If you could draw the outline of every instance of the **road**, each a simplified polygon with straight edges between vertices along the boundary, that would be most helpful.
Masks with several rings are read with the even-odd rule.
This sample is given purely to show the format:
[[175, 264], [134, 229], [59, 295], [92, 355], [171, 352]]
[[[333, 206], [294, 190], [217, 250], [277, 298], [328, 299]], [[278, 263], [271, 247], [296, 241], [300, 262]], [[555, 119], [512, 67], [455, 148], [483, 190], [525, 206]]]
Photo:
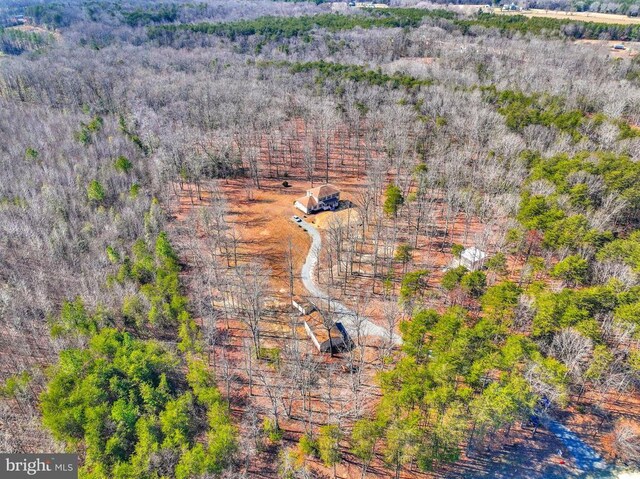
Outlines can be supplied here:
[[[313, 278], [313, 274], [322, 244], [320, 232], [314, 226], [302, 219], [298, 224], [312, 237], [312, 244], [302, 269], [301, 276], [302, 281], [305, 287], [313, 298], [317, 298], [321, 300], [328, 301], [329, 297], [316, 283]], [[331, 299], [330, 305], [330, 309], [336, 316], [336, 320], [342, 323], [352, 337], [355, 337], [357, 332], [357, 323], [360, 322], [360, 333], [364, 335], [377, 336], [389, 340], [389, 332], [384, 328], [373, 323], [370, 319], [359, 316], [353, 311], [337, 300]], [[397, 344], [401, 344], [401, 339], [397, 334], [392, 334], [391, 340]]]

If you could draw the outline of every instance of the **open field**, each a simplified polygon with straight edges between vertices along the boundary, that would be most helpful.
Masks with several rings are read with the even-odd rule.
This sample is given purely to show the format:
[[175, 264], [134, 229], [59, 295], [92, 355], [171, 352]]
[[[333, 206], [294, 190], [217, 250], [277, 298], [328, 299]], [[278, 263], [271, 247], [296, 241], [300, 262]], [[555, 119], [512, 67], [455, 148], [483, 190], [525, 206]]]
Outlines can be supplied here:
[[21, 25], [10, 27], [6, 30], [11, 30], [11, 29], [27, 33], [37, 34], [46, 37], [52, 37], [56, 41], [62, 40], [62, 35], [60, 31], [52, 30], [35, 25], [28, 25], [24, 24], [26, 25]]
[[26, 25], [21, 25], [10, 27], [7, 29], [12, 29], [28, 33], [49, 34], [54, 34], [51, 31], [41, 27], [34, 25], [28, 25], [24, 24]]
[[579, 21], [586, 22], [603, 23], [625, 25], [635, 25], [640, 24], [640, 17], [631, 17], [613, 14], [588, 12], [566, 12], [550, 10], [534, 9], [518, 11], [506, 11], [496, 8], [492, 12], [499, 15], [522, 15], [528, 17], [539, 17]]

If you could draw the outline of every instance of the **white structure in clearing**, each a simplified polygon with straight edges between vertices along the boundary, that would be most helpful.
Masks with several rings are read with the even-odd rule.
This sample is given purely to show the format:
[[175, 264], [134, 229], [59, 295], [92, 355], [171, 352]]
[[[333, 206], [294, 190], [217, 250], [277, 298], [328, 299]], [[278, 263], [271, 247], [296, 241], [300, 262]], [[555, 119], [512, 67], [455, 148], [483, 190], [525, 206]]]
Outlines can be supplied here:
[[474, 271], [482, 267], [487, 256], [487, 254], [474, 246], [475, 247], [468, 248], [463, 251], [460, 257], [460, 265], [465, 266], [468, 270]]
[[306, 195], [296, 200], [294, 206], [302, 211], [306, 214], [314, 213], [318, 211], [324, 211], [336, 209], [339, 203], [340, 190], [332, 184], [325, 184], [307, 191]]

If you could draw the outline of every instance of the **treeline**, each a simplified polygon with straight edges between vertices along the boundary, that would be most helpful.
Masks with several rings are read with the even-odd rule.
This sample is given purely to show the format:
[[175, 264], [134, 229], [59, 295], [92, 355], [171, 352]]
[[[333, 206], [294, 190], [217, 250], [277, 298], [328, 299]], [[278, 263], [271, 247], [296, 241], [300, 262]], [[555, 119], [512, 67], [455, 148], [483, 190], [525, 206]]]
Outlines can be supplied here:
[[316, 72], [316, 82], [323, 83], [328, 80], [347, 81], [351, 81], [376, 86], [387, 86], [394, 89], [401, 88], [413, 89], [421, 86], [425, 86], [433, 84], [432, 80], [419, 78], [399, 72], [394, 72], [389, 74], [382, 72], [382, 69], [373, 70], [361, 65], [342, 64], [320, 60], [311, 62], [264, 62], [259, 65], [269, 66], [272, 65], [279, 67], [287, 67], [291, 73]]
[[[618, 140], [640, 137], [640, 130], [631, 126], [624, 120], [613, 121], [601, 113], [594, 111], [591, 105], [585, 104], [581, 109], [568, 109], [564, 97], [534, 92], [530, 94], [514, 90], [498, 90], [495, 85], [479, 87], [485, 101], [493, 106], [505, 119], [506, 126], [515, 131], [521, 132], [528, 126], [537, 125], [553, 128], [568, 135], [576, 142], [585, 138], [585, 124], [590, 121], [597, 126], [609, 121], [619, 129]], [[383, 86], [393, 89], [404, 88], [411, 90], [424, 86], [435, 85], [435, 80], [420, 78], [402, 72], [384, 73], [381, 69], [373, 70], [361, 65], [343, 64], [321, 60], [310, 62], [259, 62], [258, 66], [268, 66], [287, 67], [292, 74], [316, 72], [315, 81], [321, 84], [331, 81], [350, 81], [375, 86]], [[415, 104], [416, 111], [420, 112], [420, 104]]]
[[[157, 200], [151, 200], [147, 212], [133, 217], [130, 225], [121, 218], [131, 215], [131, 204], [143, 202], [149, 187], [148, 179], [126, 155], [99, 156], [101, 173], [85, 177], [78, 175], [74, 189], [82, 206], [96, 215], [80, 222], [85, 233], [93, 229], [91, 221], [110, 215], [117, 226], [101, 257], [90, 257], [94, 268], [103, 265], [108, 273], [92, 296], [81, 294], [63, 301], [48, 318], [49, 334], [62, 346], [57, 362], [48, 368], [35, 366], [5, 382], [0, 393], [4, 398], [17, 400], [32, 376], [41, 375], [44, 368], [47, 383], [39, 397], [42, 422], [55, 439], [82, 456], [82, 477], [155, 478], [169, 475], [179, 479], [220, 472], [232, 462], [237, 440], [236, 431], [229, 418], [227, 405], [221, 398], [202, 352], [204, 348], [199, 328], [190, 313], [180, 282], [181, 265], [167, 234], [160, 230], [162, 214]], [[80, 151], [87, 156], [107, 142], [122, 150], [131, 141], [137, 159], [148, 153], [122, 117], [118, 121], [94, 115], [70, 135]], [[28, 165], [43, 164], [47, 157], [31, 146], [23, 155]], [[69, 255], [82, 257], [89, 248], [83, 239]], [[32, 200], [18, 207], [26, 210], [32, 207]], [[68, 289], [61, 293], [70, 296]]]
[[559, 97], [545, 94], [536, 94], [527, 95], [522, 92], [510, 90], [499, 91], [493, 85], [482, 89], [485, 100], [498, 108], [498, 112], [504, 116], [506, 124], [509, 128], [519, 131], [530, 125], [540, 125], [548, 127], [554, 127], [561, 131], [570, 135], [577, 141], [582, 137], [578, 129], [588, 116], [580, 110], [567, 110], [563, 99]]
[[303, 36], [309, 34], [313, 29], [323, 28], [333, 32], [352, 29], [357, 27], [366, 29], [380, 27], [416, 27], [425, 17], [448, 19], [454, 19], [455, 13], [445, 10], [435, 10], [392, 8], [351, 15], [333, 14], [322, 14], [309, 16], [289, 17], [278, 17], [268, 16], [255, 19], [221, 23], [205, 23], [153, 26], [148, 28], [148, 34], [150, 39], [158, 39], [171, 38], [176, 32], [187, 31], [227, 37], [232, 40], [239, 36], [260, 35], [266, 39], [273, 40]]
[[629, 41], [636, 41], [640, 39], [640, 25], [627, 25], [577, 21], [569, 19], [558, 19], [535, 17], [528, 17], [521, 15], [497, 15], [480, 13], [475, 18], [468, 20], [455, 20], [455, 25], [459, 27], [464, 34], [471, 34], [471, 27], [478, 26], [497, 29], [504, 35], [510, 36], [516, 33], [550, 37], [558, 36], [576, 39], [605, 39]]
[[[532, 0], [526, 3], [528, 7], [534, 9], [541, 9], [564, 12], [596, 12], [612, 14], [626, 14], [629, 16], [637, 16], [640, 6], [638, 0], [621, 0], [611, 1], [589, 0]], [[456, 3], [463, 4], [477, 5], [477, 2], [473, 0], [463, 0]], [[432, 3], [440, 4], [449, 3], [444, 0], [438, 0]], [[496, 5], [507, 5], [512, 2], [497, 2]]]
[[205, 23], [152, 26], [148, 28], [149, 39], [162, 39], [170, 41], [177, 32], [186, 31], [220, 36], [234, 39], [239, 36], [259, 35], [268, 40], [284, 39], [308, 35], [313, 29], [320, 28], [335, 31], [363, 28], [417, 27], [426, 18], [434, 18], [449, 22], [453, 29], [458, 29], [465, 35], [475, 35], [472, 27], [480, 26], [499, 30], [503, 35], [510, 36], [516, 33], [550, 37], [567, 37], [577, 39], [606, 39], [632, 41], [640, 39], [640, 25], [623, 25], [576, 21], [569, 19], [557, 19], [533, 17], [527, 17], [520, 15], [497, 15], [481, 13], [474, 18], [466, 20], [457, 18], [456, 13], [446, 10], [436, 9], [432, 10], [405, 8], [389, 8], [391, 9], [372, 10], [350, 15], [336, 14], [324, 14], [295, 17], [276, 17], [268, 16], [250, 20], [216, 23]]
[[148, 25], [154, 23], [165, 23], [174, 22], [178, 17], [179, 6], [174, 4], [175, 5], [160, 5], [157, 9], [151, 10], [138, 8], [130, 11], [124, 10], [120, 12], [123, 18], [123, 22], [130, 26], [135, 26]]
[[[49, 370], [52, 377], [48, 387], [41, 397], [43, 421], [56, 437], [70, 448], [81, 446], [84, 451], [84, 462], [80, 472], [86, 478], [152, 478], [172, 476], [181, 479], [220, 472], [228, 464], [235, 446], [235, 431], [229, 420], [226, 410], [205, 363], [196, 358], [189, 360], [186, 375], [178, 358], [155, 341], [143, 341], [126, 332], [107, 327], [91, 337], [87, 348], [74, 348], [63, 351], [59, 362]], [[205, 443], [196, 441], [200, 437], [205, 437]]]
[[212, 12], [208, 3], [179, 1], [171, 2], [154, 2], [147, 0], [130, 0], [126, 2], [118, 2], [113, 0], [97, 2], [86, 0], [76, 0], [72, 2], [55, 2], [31, 5], [22, 8], [18, 7], [14, 8], [11, 12], [23, 14], [34, 23], [52, 29], [56, 29], [68, 27], [78, 22], [87, 21], [102, 23], [106, 20], [110, 23], [127, 25], [131, 27], [145, 26], [160, 23], [168, 23], [181, 20], [186, 21], [196, 17], [206, 16]]
[[527, 257], [527, 269], [534, 277], [547, 271], [550, 277], [562, 282], [564, 289], [558, 292], [544, 287], [541, 283], [530, 292], [533, 299], [532, 336], [549, 347], [558, 342], [559, 335], [569, 335], [589, 353], [592, 363], [588, 368], [583, 357], [580, 364], [569, 364], [574, 386], [584, 388], [584, 383], [600, 388], [624, 390], [636, 381], [640, 372], [640, 352], [632, 346], [639, 327], [640, 293], [637, 282], [640, 263], [638, 254], [637, 212], [640, 205], [640, 167], [626, 155], [587, 152], [571, 156], [561, 154], [546, 158], [536, 153], [527, 153], [523, 156], [531, 172], [523, 192], [517, 217], [523, 228], [518, 234], [513, 230], [510, 234], [516, 249]]
[[[625, 336], [623, 332], [637, 331], [640, 306], [640, 290], [638, 286], [625, 289], [615, 282], [582, 289], [567, 288], [557, 292], [544, 288], [543, 283], [534, 281], [525, 287], [505, 280], [489, 288], [479, 298], [482, 313], [479, 317], [458, 306], [440, 314], [432, 310], [418, 310], [409, 321], [401, 323], [404, 356], [389, 370], [380, 375], [383, 398], [373, 417], [360, 420], [354, 426], [351, 438], [352, 451], [362, 462], [365, 471], [374, 456], [380, 452], [389, 467], [397, 471], [413, 463], [422, 471], [432, 471], [441, 464], [458, 460], [466, 443], [467, 454], [500, 431], [505, 435], [517, 423], [536, 425], [553, 408], [563, 408], [572, 401], [572, 394], [580, 396], [587, 390], [625, 392], [636, 382], [640, 371], [640, 351], [629, 346], [638, 338]], [[523, 306], [531, 300], [531, 310], [523, 316]], [[637, 250], [638, 239], [636, 234], [632, 240]]]
[[[150, 2], [143, 2], [137, 5], [134, 1], [133, 5], [124, 5], [117, 3], [105, 8], [105, 12], [109, 13], [114, 12], [120, 16], [122, 23], [134, 27], [168, 23], [179, 21], [187, 21], [192, 18], [205, 16], [210, 13], [210, 6], [204, 2], [188, 2], [166, 3], [157, 4]], [[92, 8], [91, 4], [85, 6], [86, 9]], [[92, 17], [97, 16], [94, 10]]]
[[484, 100], [497, 108], [498, 113], [504, 116], [506, 126], [513, 130], [521, 133], [528, 126], [537, 125], [555, 129], [568, 135], [576, 142], [587, 138], [588, 126], [598, 127], [608, 122], [615, 126], [618, 131], [617, 140], [633, 139], [640, 137], [640, 130], [623, 118], [615, 120], [609, 118], [586, 100], [581, 101], [578, 108], [569, 109], [566, 104], [566, 99], [561, 96], [535, 92], [530, 94], [513, 90], [499, 90], [493, 85], [480, 87]]
[[154, 25], [174, 22], [204, 15], [207, 11], [206, 4], [183, 4], [171, 3], [158, 5], [146, 4], [134, 7], [117, 4], [95, 4], [87, 2], [77, 11], [71, 11], [67, 5], [57, 3], [29, 6], [23, 11], [37, 24], [52, 28], [65, 27], [78, 20], [85, 14], [91, 21], [99, 21], [102, 15], [116, 15], [122, 23], [133, 27], [148, 26], [148, 34], [150, 39], [171, 38], [178, 32], [185, 31], [221, 36], [233, 39], [239, 36], [259, 35], [270, 40], [305, 36], [315, 28], [324, 28], [330, 31], [346, 30], [356, 28], [417, 27], [426, 18], [439, 19], [450, 22], [451, 27], [467, 35], [475, 34], [471, 27], [480, 26], [499, 30], [503, 35], [510, 36], [516, 33], [552, 37], [565, 37], [577, 39], [597, 39], [601, 38], [625, 41], [634, 41], [640, 39], [640, 26], [579, 21], [571, 19], [558, 19], [482, 13], [471, 19], [461, 19], [452, 11], [441, 9], [394, 8], [382, 9], [366, 9], [347, 15], [336, 13], [298, 16], [294, 17], [264, 16], [255, 19], [213, 23], [188, 23], [169, 25]]
[[31, 5], [27, 6], [24, 10], [25, 15], [33, 19], [34, 23], [45, 26], [52, 29], [69, 26], [72, 22], [73, 18], [70, 14], [71, 9], [69, 5], [55, 2], [46, 3]]

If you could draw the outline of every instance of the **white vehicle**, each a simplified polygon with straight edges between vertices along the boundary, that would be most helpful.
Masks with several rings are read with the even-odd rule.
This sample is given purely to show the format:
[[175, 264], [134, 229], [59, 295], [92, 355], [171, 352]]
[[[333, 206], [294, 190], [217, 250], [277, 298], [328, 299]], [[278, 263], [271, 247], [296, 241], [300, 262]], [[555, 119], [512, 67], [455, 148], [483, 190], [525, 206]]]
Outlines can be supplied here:
[[293, 220], [299, 223], [302, 221], [300, 217], [296, 215], [294, 215], [293, 218]]

